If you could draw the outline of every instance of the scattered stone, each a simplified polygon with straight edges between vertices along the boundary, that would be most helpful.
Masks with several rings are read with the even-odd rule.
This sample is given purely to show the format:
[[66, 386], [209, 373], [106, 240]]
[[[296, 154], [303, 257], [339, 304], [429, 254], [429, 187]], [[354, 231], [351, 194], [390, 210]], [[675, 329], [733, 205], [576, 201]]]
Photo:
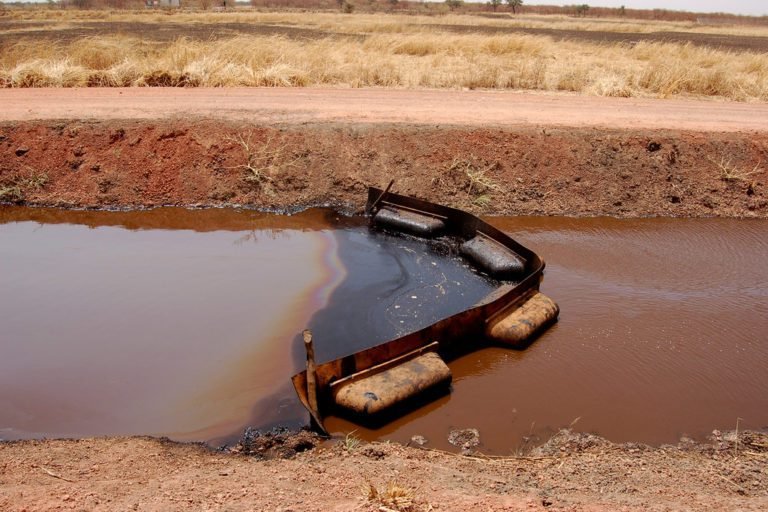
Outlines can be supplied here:
[[160, 141], [177, 138], [186, 135], [188, 132], [188, 130], [180, 129], [176, 129], [165, 132], [158, 136], [157, 140]]
[[464, 454], [471, 453], [472, 449], [480, 444], [480, 435], [478, 430], [474, 428], [458, 430], [453, 430], [449, 433], [448, 438], [449, 443], [460, 448], [463, 455]]
[[701, 204], [706, 207], [710, 209], [713, 209], [718, 206], [718, 204], [716, 200], [709, 196], [704, 196], [701, 201]]
[[381, 449], [371, 445], [365, 447], [359, 452], [364, 456], [376, 460], [380, 460], [386, 457], [386, 453]]
[[306, 430], [292, 431], [285, 428], [275, 428], [267, 432], [263, 432], [249, 427], [245, 430], [241, 439], [235, 447], [223, 448], [232, 453], [237, 453], [254, 456], [263, 459], [286, 459], [294, 457], [298, 453], [312, 449], [321, 442], [321, 438], [313, 432]]
[[120, 128], [116, 130], [111, 134], [110, 135], [110, 143], [114, 143], [124, 138], [126, 133], [124, 129]]
[[419, 435], [413, 435], [410, 440], [412, 444], [420, 446], [424, 446], [428, 443], [428, 439], [423, 436]]
[[24, 155], [30, 151], [31, 150], [27, 147], [22, 147], [24, 146], [17, 148], [15, 151], [16, 156], [18, 156], [19, 157]]
[[[569, 429], [562, 429], [543, 444], [533, 449], [531, 454], [535, 456], [549, 456], [558, 455], [562, 453], [581, 453], [590, 450], [601, 449], [611, 443], [600, 437], [592, 434], [574, 432]], [[631, 447], [637, 449], [638, 444], [635, 444]]]

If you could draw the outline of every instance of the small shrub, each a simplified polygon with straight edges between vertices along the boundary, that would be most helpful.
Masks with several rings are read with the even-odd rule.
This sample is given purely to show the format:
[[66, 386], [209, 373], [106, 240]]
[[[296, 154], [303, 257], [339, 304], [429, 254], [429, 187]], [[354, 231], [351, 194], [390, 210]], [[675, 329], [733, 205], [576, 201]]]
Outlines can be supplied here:
[[352, 452], [359, 448], [362, 442], [360, 438], [355, 435], [356, 430], [351, 432], [347, 433], [344, 439], [342, 446], [344, 450], [348, 452]]
[[370, 481], [363, 490], [367, 496], [367, 500], [371, 503], [378, 506], [380, 510], [385, 510], [403, 512], [410, 512], [415, 510], [415, 494], [414, 490], [403, 486], [395, 482], [389, 482], [385, 488], [381, 490], [377, 489]]
[[720, 179], [727, 182], [740, 181], [746, 181], [749, 177], [762, 172], [759, 161], [751, 171], [744, 170], [731, 163], [731, 158], [727, 159], [724, 157], [716, 164], [720, 171]]

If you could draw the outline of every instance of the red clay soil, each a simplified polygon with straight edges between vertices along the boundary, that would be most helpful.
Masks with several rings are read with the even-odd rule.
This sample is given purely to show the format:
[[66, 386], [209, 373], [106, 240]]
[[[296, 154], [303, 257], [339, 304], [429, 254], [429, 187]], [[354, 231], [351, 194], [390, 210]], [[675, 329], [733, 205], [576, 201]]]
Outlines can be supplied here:
[[396, 180], [395, 190], [483, 214], [497, 215], [644, 216], [689, 216], [768, 217], [768, 132], [697, 132], [673, 130], [543, 127], [441, 127], [407, 124], [322, 123], [276, 126], [228, 120], [184, 120], [176, 118], [156, 120], [38, 121], [0, 123], [0, 200], [34, 205], [87, 208], [131, 208], [170, 205], [218, 206], [235, 205], [283, 210], [330, 203], [348, 209], [361, 208], [367, 185], [385, 186], [391, 177]]

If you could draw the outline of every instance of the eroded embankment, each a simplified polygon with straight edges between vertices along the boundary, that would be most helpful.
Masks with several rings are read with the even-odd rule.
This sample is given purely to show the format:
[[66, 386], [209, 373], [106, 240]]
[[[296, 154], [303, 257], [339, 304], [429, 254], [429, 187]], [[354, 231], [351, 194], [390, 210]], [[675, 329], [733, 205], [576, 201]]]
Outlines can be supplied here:
[[482, 214], [511, 215], [709, 216], [768, 217], [768, 133], [702, 132], [639, 129], [510, 127], [498, 128], [392, 124], [360, 125], [348, 123], [261, 125], [230, 121], [176, 119], [147, 121], [132, 120], [7, 122], [0, 125], [0, 201], [63, 207], [110, 208], [167, 205], [216, 206], [238, 204], [260, 208], [291, 209], [307, 205], [337, 204], [355, 209], [363, 206], [365, 188], [395, 179], [397, 191]]

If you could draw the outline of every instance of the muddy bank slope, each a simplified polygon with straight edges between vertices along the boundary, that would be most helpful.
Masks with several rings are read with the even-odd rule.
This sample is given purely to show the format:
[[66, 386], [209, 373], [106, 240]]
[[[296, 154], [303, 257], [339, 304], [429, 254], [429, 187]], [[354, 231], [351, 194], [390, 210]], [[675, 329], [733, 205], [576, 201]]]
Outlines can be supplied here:
[[249, 123], [237, 120], [164, 118], [155, 120], [135, 119], [5, 121], [0, 124], [0, 201], [37, 205], [86, 208], [131, 208], [164, 205], [220, 206], [233, 204], [282, 210], [318, 204], [336, 204], [353, 210], [362, 207], [366, 187], [396, 180], [396, 190], [482, 214], [515, 215], [704, 216], [767, 217], [768, 209], [768, 132], [710, 131], [702, 132], [674, 129], [637, 129], [598, 127], [484, 126], [441, 126], [406, 123], [365, 124], [345, 122], [299, 123]]
[[[768, 505], [767, 436], [743, 431], [740, 435], [717, 433], [709, 444], [682, 443], [657, 449], [635, 444], [615, 445], [595, 436], [562, 432], [529, 455], [500, 459], [455, 455], [385, 443], [359, 444], [335, 440], [313, 450], [300, 452], [292, 460], [260, 460], [256, 457], [215, 452], [198, 445], [185, 445], [145, 438], [92, 439], [61, 441], [0, 443], [0, 509], [10, 511], [33, 510], [262, 510], [267, 511], [310, 510], [324, 511], [531, 510], [589, 511], [680, 510], [765, 510]], [[312, 444], [304, 437], [298, 442], [289, 439], [285, 454]]]

